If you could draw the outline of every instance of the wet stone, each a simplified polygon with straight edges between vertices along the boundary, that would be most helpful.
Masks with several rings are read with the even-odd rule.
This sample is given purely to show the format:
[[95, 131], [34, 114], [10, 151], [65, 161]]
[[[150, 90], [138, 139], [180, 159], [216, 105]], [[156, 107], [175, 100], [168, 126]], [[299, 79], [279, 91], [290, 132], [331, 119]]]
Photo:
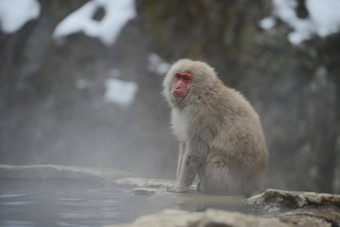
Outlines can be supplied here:
[[152, 195], [156, 193], [156, 192], [160, 190], [156, 188], [133, 188], [132, 191], [133, 194], [136, 195]]

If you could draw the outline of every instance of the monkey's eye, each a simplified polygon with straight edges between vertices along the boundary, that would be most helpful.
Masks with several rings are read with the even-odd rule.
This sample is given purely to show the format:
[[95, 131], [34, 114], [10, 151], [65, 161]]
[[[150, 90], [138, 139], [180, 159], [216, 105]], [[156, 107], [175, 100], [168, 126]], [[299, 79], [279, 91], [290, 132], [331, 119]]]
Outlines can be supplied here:
[[190, 78], [186, 76], [185, 77], [184, 75], [183, 80], [188, 81], [190, 80]]
[[177, 79], [181, 79], [181, 75], [177, 73], [175, 76]]

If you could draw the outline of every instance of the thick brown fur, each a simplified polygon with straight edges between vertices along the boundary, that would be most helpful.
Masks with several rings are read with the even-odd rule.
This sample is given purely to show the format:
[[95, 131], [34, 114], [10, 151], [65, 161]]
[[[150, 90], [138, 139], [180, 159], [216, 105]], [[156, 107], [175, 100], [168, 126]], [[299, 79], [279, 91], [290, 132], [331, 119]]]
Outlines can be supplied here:
[[[203, 62], [184, 59], [178, 61], [171, 67], [164, 80], [164, 94], [171, 108], [172, 128], [179, 142], [179, 154], [177, 172], [177, 184], [168, 191], [181, 192], [186, 192], [197, 174], [200, 181], [199, 188], [201, 192], [233, 195], [238, 194], [249, 195], [260, 188], [266, 170], [268, 154], [261, 124], [257, 114], [247, 100], [239, 92], [224, 85], [222, 81], [218, 78], [213, 68]], [[171, 92], [173, 85], [174, 75], [178, 72], [190, 73], [193, 77], [193, 81], [187, 88], [187, 94], [180, 98], [174, 98]]]

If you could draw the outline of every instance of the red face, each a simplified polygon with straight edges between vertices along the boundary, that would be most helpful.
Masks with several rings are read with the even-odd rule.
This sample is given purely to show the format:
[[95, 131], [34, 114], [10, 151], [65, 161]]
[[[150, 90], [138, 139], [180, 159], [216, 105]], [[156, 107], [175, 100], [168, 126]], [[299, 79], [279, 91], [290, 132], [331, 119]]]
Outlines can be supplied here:
[[193, 77], [191, 74], [187, 73], [177, 72], [174, 76], [174, 85], [172, 89], [172, 93], [175, 98], [180, 98], [184, 97], [187, 93], [187, 86], [192, 83], [193, 79]]

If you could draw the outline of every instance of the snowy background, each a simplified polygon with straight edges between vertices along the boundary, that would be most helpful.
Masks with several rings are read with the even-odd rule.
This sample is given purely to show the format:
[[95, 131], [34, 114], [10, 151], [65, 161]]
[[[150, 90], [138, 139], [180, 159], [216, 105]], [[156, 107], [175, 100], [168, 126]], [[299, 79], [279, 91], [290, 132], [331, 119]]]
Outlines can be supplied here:
[[272, 0], [265, 3], [253, 2], [184, 1], [180, 3], [133, 0], [112, 1], [106, 0], [78, 1], [0, 0], [0, 164], [33, 164], [44, 163], [108, 167], [128, 170], [143, 176], [152, 177], [175, 178], [177, 143], [169, 128], [169, 111], [161, 92], [162, 79], [173, 62], [182, 57], [204, 60], [213, 66], [226, 84], [239, 90], [250, 100], [261, 117], [271, 156], [267, 185], [274, 187], [301, 190], [326, 191], [340, 192], [340, 154], [339, 97], [340, 81], [339, 77], [340, 41], [340, 0]]
[[293, 32], [289, 33], [288, 38], [291, 43], [296, 45], [299, 44], [305, 40], [311, 39], [314, 36], [325, 37], [334, 33], [338, 32], [340, 28], [340, 1], [336, 0], [326, 0], [322, 1], [314, 0], [308, 0], [305, 2], [305, 6], [308, 13], [308, 17], [304, 18], [299, 18], [295, 11], [298, 6], [298, 2], [294, 0], [273, 0], [272, 16], [264, 19], [260, 22], [260, 26], [265, 29], [271, 29], [275, 24], [275, 18], [279, 19], [286, 23], [293, 28]]

